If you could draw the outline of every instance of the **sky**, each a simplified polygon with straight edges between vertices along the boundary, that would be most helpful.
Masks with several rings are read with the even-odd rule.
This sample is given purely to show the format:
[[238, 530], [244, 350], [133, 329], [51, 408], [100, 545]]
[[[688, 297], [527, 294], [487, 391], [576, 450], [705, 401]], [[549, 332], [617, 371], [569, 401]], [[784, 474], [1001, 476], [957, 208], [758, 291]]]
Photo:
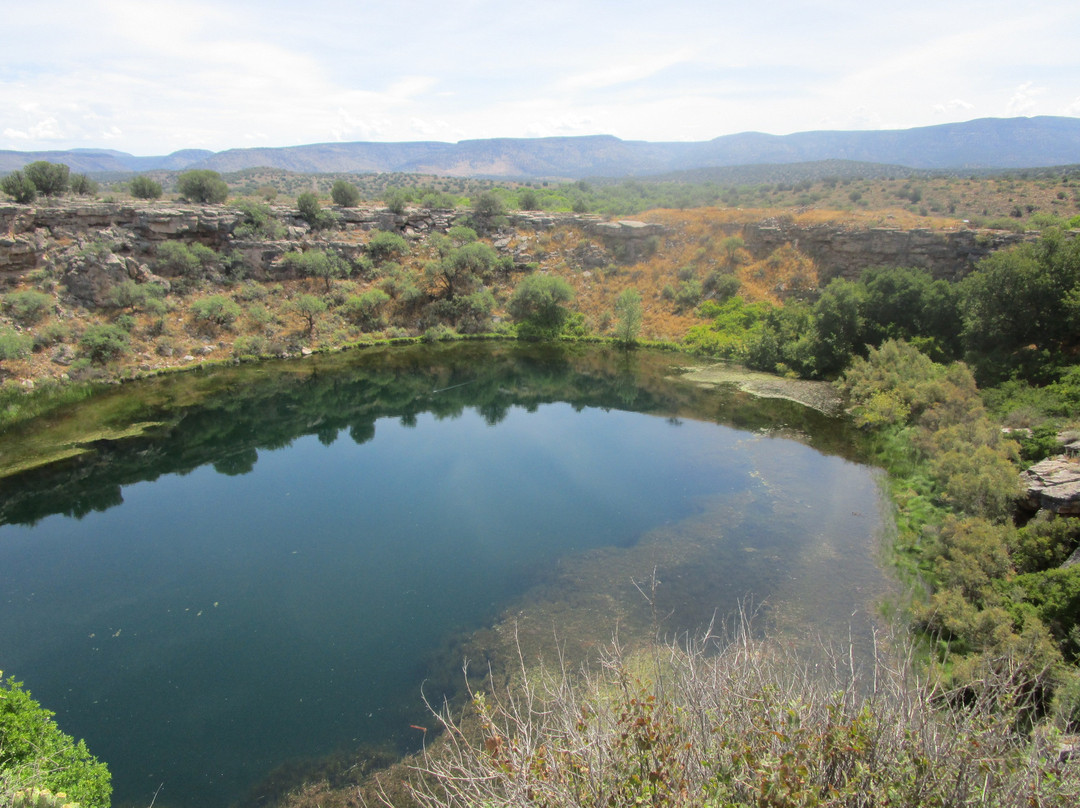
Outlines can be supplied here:
[[39, 150], [106, 147], [139, 155], [164, 155], [183, 148], [221, 149], [349, 141], [403, 141], [611, 134], [626, 140], [697, 141], [749, 130], [785, 135], [796, 131], [898, 129], [991, 117], [1050, 115], [1080, 117], [1080, 2], [1049, 0], [1036, 3], [953, 0], [774, 2], [711, 0], [439, 0], [223, 0], [158, 2], [154, 0], [8, 0], [0, 30], [0, 149]]

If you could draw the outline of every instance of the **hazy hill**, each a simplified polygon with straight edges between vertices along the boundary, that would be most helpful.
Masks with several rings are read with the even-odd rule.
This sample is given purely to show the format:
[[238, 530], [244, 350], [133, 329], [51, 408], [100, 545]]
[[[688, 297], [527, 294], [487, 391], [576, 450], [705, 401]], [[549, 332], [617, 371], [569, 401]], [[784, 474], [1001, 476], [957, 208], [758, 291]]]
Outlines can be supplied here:
[[231, 171], [264, 166], [308, 173], [407, 172], [455, 176], [571, 178], [657, 174], [705, 168], [813, 162], [831, 160], [887, 164], [925, 170], [1026, 168], [1080, 163], [1080, 118], [1046, 117], [990, 119], [901, 130], [873, 131], [818, 131], [779, 136], [752, 132], [723, 136], [704, 142], [661, 142], [625, 141], [609, 135], [528, 139], [504, 138], [458, 142], [326, 143], [290, 147], [232, 149], [217, 153], [189, 149], [160, 157], [137, 157], [117, 151], [84, 149], [61, 152], [26, 152], [0, 151], [0, 173], [42, 159], [67, 163], [76, 172], [179, 170], [192, 167]]

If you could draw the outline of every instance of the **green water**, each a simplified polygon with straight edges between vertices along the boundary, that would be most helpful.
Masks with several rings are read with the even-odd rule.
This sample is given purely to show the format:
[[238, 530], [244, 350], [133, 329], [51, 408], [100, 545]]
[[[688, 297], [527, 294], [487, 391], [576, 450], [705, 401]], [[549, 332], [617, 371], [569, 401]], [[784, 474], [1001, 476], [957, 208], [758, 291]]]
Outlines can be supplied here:
[[[409, 751], [428, 720], [419, 695], [453, 688], [462, 648], [485, 654], [483, 630], [514, 619], [528, 649], [557, 632], [582, 647], [609, 637], [616, 621], [627, 631], [648, 631], [655, 616], [634, 584], [657, 570], [656, 606], [668, 631], [691, 629], [753, 597], [777, 626], [803, 634], [847, 628], [856, 612], [861, 630], [883, 579], [875, 561], [881, 520], [876, 475], [855, 461], [846, 424], [789, 402], [754, 399], [731, 389], [707, 390], [676, 381], [680, 357], [659, 353], [497, 344], [389, 348], [294, 362], [230, 368], [128, 386], [0, 440], [0, 458], [68, 432], [99, 435], [86, 454], [0, 481], [0, 668], [19, 679], [113, 770], [116, 804], [159, 805], [224, 806], [244, 798], [276, 765], [367, 744]], [[99, 436], [133, 421], [156, 423], [141, 436], [117, 440]]]

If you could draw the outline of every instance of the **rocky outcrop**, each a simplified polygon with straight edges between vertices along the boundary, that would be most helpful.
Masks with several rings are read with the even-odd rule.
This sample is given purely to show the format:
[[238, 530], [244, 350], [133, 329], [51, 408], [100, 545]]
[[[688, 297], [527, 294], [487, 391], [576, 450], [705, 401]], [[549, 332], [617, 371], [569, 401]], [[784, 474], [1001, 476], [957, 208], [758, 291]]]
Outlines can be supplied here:
[[1080, 463], [1076, 459], [1064, 456], [1056, 456], [1037, 463], [1021, 474], [1025, 492], [1022, 503], [1027, 509], [1034, 510], [1045, 509], [1061, 515], [1080, 516]]
[[744, 226], [742, 235], [747, 248], [756, 259], [765, 258], [777, 248], [790, 244], [814, 260], [823, 284], [836, 276], [856, 280], [864, 269], [877, 266], [916, 267], [928, 270], [937, 279], [957, 280], [969, 273], [978, 261], [995, 251], [1038, 238], [1038, 233], [1015, 233], [966, 229], [939, 231], [927, 229], [860, 228], [831, 225], [802, 225], [773, 219]]

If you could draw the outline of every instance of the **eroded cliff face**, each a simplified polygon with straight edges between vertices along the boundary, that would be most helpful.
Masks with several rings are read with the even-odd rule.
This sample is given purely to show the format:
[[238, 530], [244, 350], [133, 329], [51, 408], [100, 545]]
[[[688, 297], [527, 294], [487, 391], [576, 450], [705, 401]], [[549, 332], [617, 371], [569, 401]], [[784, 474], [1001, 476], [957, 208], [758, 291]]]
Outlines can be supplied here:
[[928, 229], [860, 228], [831, 225], [804, 226], [773, 219], [742, 226], [742, 236], [748, 249], [756, 259], [764, 258], [783, 245], [790, 244], [813, 259], [818, 269], [821, 286], [836, 276], [854, 280], [868, 267], [915, 267], [929, 270], [935, 278], [956, 281], [969, 273], [981, 259], [995, 251], [1037, 238], [1038, 233], [1015, 233], [966, 229], [938, 231]]
[[[237, 238], [236, 232], [244, 217], [242, 211], [228, 206], [145, 203], [62, 202], [44, 206], [0, 205], [0, 281], [14, 282], [27, 272], [45, 264], [57, 248], [86, 247], [105, 240], [122, 261], [109, 267], [115, 278], [145, 276], [147, 263], [161, 242], [171, 239], [201, 243], [218, 250], [238, 250], [252, 266], [269, 273], [277, 260], [300, 242], [314, 240], [347, 256], [361, 249], [357, 231], [392, 230], [417, 239], [431, 232], [446, 232], [460, 214], [450, 210], [412, 209], [401, 215], [369, 207], [334, 209], [340, 221], [337, 229], [313, 233], [292, 207], [277, 206], [271, 212], [284, 227], [285, 237], [272, 241]], [[1037, 233], [1014, 234], [998, 231], [867, 228], [834, 224], [802, 225], [776, 218], [757, 222], [724, 226], [734, 235], [741, 235], [749, 252], [758, 260], [789, 244], [810, 257], [817, 265], [821, 286], [833, 277], [857, 278], [865, 268], [877, 266], [907, 266], [925, 268], [938, 278], [957, 280], [972, 270], [979, 260], [993, 252], [1037, 237]], [[598, 242], [596, 262], [632, 263], [648, 255], [657, 238], [668, 232], [662, 225], [628, 221], [610, 222], [591, 215], [522, 212], [508, 217], [511, 228], [538, 231], [571, 224]], [[75, 297], [91, 305], [98, 303], [98, 289], [109, 285], [81, 277], [75, 262], [67, 279]], [[530, 255], [514, 255], [515, 260], [527, 264]], [[496, 250], [509, 240], [495, 237]], [[586, 255], [582, 262], [588, 268], [590, 261]]]

